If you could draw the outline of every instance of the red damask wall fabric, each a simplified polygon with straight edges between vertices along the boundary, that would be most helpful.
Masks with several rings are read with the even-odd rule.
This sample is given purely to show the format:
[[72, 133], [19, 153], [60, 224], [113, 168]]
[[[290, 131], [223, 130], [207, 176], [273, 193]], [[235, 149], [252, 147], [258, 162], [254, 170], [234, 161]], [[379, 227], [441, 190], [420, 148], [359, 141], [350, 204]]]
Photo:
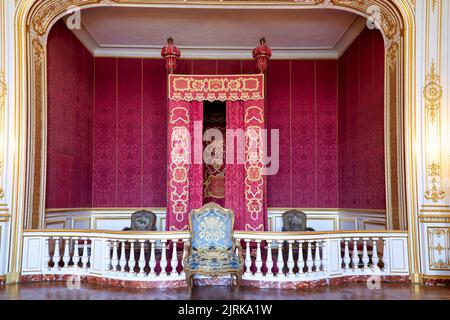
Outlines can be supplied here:
[[339, 122], [339, 207], [343, 208], [380, 209], [385, 209], [384, 140], [384, 45], [380, 32], [366, 29], [339, 60], [339, 110], [338, 114]]
[[159, 60], [100, 58], [95, 58], [95, 93], [94, 130], [93, 203], [93, 207], [166, 207], [167, 125], [167, 103], [166, 94], [167, 83], [164, 65]]
[[332, 208], [337, 208], [337, 67], [337, 61], [325, 60], [296, 60], [286, 61], [274, 60], [269, 63], [267, 74], [267, 129], [279, 129], [280, 139], [280, 168], [277, 175], [268, 176], [268, 207]]
[[78, 40], [67, 28], [63, 22], [57, 22], [48, 36], [48, 53], [47, 74], [48, 78], [47, 151], [46, 208], [69, 208], [92, 207], [92, 123], [93, 101], [93, 73], [94, 59], [91, 55]]

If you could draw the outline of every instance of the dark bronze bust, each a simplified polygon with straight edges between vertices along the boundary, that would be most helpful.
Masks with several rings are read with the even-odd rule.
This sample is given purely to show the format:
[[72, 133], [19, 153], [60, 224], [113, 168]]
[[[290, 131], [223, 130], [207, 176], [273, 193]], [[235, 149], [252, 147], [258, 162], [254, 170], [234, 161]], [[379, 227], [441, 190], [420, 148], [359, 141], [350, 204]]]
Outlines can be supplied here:
[[137, 211], [132, 214], [131, 217], [131, 228], [127, 227], [122, 230], [127, 231], [156, 231], [156, 214], [150, 211], [144, 210], [140, 210], [142, 211]]
[[316, 231], [312, 228], [308, 228], [307, 225], [307, 218], [306, 213], [303, 212], [298, 210], [290, 210], [283, 213], [283, 224], [282, 231]]

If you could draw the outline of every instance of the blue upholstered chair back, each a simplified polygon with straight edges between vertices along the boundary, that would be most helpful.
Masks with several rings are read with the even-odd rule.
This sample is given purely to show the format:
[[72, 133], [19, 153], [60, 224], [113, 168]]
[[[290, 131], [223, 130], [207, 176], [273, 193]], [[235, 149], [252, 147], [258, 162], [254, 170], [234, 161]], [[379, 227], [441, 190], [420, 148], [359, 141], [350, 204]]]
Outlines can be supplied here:
[[197, 210], [192, 211], [190, 217], [192, 240], [192, 249], [197, 250], [231, 250], [233, 245], [233, 233], [234, 215], [231, 210], [227, 210], [214, 203], [210, 203]]

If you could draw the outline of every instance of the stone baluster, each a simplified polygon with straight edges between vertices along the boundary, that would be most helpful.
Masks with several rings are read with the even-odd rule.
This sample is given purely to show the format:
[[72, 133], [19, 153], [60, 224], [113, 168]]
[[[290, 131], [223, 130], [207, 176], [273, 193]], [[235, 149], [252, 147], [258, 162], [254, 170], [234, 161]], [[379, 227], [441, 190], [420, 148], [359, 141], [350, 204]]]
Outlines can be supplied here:
[[256, 240], [257, 246], [256, 258], [255, 263], [256, 271], [256, 275], [260, 276], [261, 274], [262, 276], [262, 272], [261, 270], [263, 263], [261, 255], [261, 240]]
[[49, 263], [50, 265], [50, 251], [49, 242], [50, 238], [48, 237], [46, 237], [45, 240], [44, 258], [43, 265], [44, 263], [44, 269], [49, 270], [50, 268]]
[[126, 253], [125, 246], [126, 240], [120, 240], [121, 244], [120, 257], [119, 263], [121, 272], [125, 272], [125, 267], [127, 263], [126, 257]]
[[353, 271], [357, 271], [359, 267], [358, 268], [359, 261], [358, 250], [357, 245], [358, 247], [358, 238], [353, 238], [353, 248], [352, 263]]
[[56, 237], [55, 242], [54, 251], [53, 260], [54, 264], [53, 268], [59, 269], [59, 263], [61, 258], [60, 255], [60, 238], [58, 237]]
[[150, 276], [156, 276], [155, 268], [156, 266], [155, 246], [156, 241], [154, 240], [150, 240], [150, 247], [151, 245], [149, 261], [150, 272]]
[[106, 239], [106, 245], [105, 262], [105, 270], [106, 272], [110, 272], [111, 268], [111, 259], [112, 251], [111, 253], [113, 246], [112, 241], [108, 239], [107, 241]]
[[270, 240], [268, 241], [267, 242], [267, 248], [266, 263], [267, 271], [266, 275], [273, 276], [273, 268], [274, 264], [272, 256], [272, 252], [271, 245], [272, 241]]
[[326, 241], [322, 241], [321, 245], [322, 249], [322, 271], [325, 272], [328, 270], [328, 264], [327, 249], [328, 251], [327, 243]]
[[169, 241], [171, 240], [167, 240], [166, 245], [166, 256], [167, 264], [165, 270], [167, 275], [170, 275], [172, 271], [171, 270], [172, 261], [173, 257], [173, 250], [171, 256], [167, 254], [168, 252], [167, 253], [168, 249], [170, 253], [170, 245]]
[[178, 256], [178, 249], [177, 247], [178, 243], [178, 239], [173, 239], [172, 242], [172, 248], [173, 246], [172, 253], [171, 264], [172, 268], [171, 273], [174, 274], [178, 274], [177, 269], [179, 263]]
[[383, 238], [383, 255], [382, 253], [383, 271], [385, 272], [389, 272], [390, 270], [389, 262], [388, 247], [387, 239], [385, 238]]
[[343, 259], [344, 263], [344, 270], [347, 271], [350, 269], [350, 264], [351, 258], [350, 260], [349, 244], [349, 240], [350, 239], [346, 238], [344, 240], [344, 255]]
[[70, 237], [65, 237], [63, 238], [64, 242], [64, 252], [63, 257], [64, 269], [68, 269], [70, 260]]
[[372, 247], [373, 245], [372, 254], [372, 268], [375, 270], [379, 270], [378, 263], [379, 263], [379, 259], [377, 249], [377, 244], [378, 238], [372, 238]]
[[368, 269], [369, 259], [368, 251], [367, 246], [367, 241], [370, 239], [368, 238], [364, 238], [362, 239], [363, 243], [363, 253], [362, 258], [363, 266], [363, 270], [367, 270]]
[[292, 240], [288, 240], [288, 255], [287, 264], [288, 272], [285, 276], [292, 277], [294, 274], [293, 270], [295, 266], [295, 262], [293, 257], [293, 253], [292, 246], [294, 241]]
[[82, 260], [81, 258], [82, 263], [82, 267], [86, 270], [88, 267], [87, 265], [89, 260], [88, 251], [88, 238], [83, 238], [83, 247]]
[[[182, 239], [181, 246], [181, 251], [180, 258], [181, 256], [180, 263], [180, 276], [182, 276], [184, 271], [183, 263], [183, 259], [185, 258], [186, 251], [185, 253], [185, 245], [186, 239]], [[238, 252], [235, 254], [238, 255]]]
[[314, 270], [312, 270], [314, 263], [312, 256], [312, 241], [308, 240], [306, 241], [307, 245], [307, 259], [306, 261], [307, 273], [310, 273]]
[[315, 243], [315, 247], [314, 260], [315, 272], [320, 272], [321, 266], [320, 249], [320, 241], [316, 241]]
[[138, 264], [139, 268], [139, 274], [137, 274], [141, 277], [145, 276], [145, 267], [146, 263], [145, 254], [145, 240], [139, 240], [140, 247], [140, 251]]
[[161, 273], [159, 274], [164, 276], [167, 275], [167, 271], [166, 269], [168, 264], [167, 262], [166, 251], [167, 247], [166, 249], [167, 240], [163, 239], [165, 240], [161, 240], [162, 247], [161, 250], [162, 250], [160, 263], [161, 269]]
[[304, 273], [305, 262], [303, 254], [303, 245], [304, 241], [300, 240], [298, 240], [298, 245], [299, 251], [298, 256], [297, 265], [299, 269], [299, 275], [303, 275]]
[[277, 260], [276, 264], [277, 270], [276, 276], [281, 275], [283, 274], [284, 262], [282, 251], [283, 240], [279, 240], [277, 241], [278, 245], [278, 249]]
[[249, 239], [245, 239], [246, 246], [245, 249], [245, 262], [244, 260], [245, 266], [245, 275], [251, 275], [251, 265], [252, 263], [250, 255], [250, 241]]
[[111, 261], [112, 267], [112, 271], [115, 272], [118, 270], [118, 241], [116, 240], [112, 240], [113, 244], [113, 252]]
[[76, 238], [73, 238], [74, 244], [74, 252], [72, 258], [73, 264], [74, 262], [73, 267], [78, 268], [79, 268], [79, 263], [80, 259], [79, 252], [78, 238], [74, 237]]
[[130, 243], [130, 253], [128, 263], [129, 270], [129, 274], [134, 274], [135, 272], [134, 270], [136, 262], [135, 257], [134, 247], [135, 241], [133, 240], [128, 242]]

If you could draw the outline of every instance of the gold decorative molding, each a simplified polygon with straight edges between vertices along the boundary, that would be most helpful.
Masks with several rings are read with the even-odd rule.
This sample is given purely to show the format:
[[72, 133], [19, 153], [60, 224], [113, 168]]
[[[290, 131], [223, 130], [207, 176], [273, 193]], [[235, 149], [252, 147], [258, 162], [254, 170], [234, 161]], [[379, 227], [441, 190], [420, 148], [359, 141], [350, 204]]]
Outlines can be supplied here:
[[387, 51], [387, 57], [389, 66], [391, 69], [395, 69], [397, 65], [398, 55], [399, 49], [399, 45], [397, 42], [393, 42], [389, 47]]
[[437, 2], [439, 0], [431, 0], [432, 6], [432, 10], [435, 11], [436, 10]]
[[421, 214], [419, 217], [420, 222], [427, 223], [450, 223], [450, 214]]
[[429, 263], [429, 269], [432, 270], [445, 271], [450, 270], [450, 227], [428, 227], [427, 231], [428, 235], [428, 241]]
[[41, 196], [43, 191], [42, 188], [43, 150], [44, 147], [43, 142], [43, 112], [44, 104], [43, 106], [44, 83], [43, 76], [44, 78], [45, 54], [45, 46], [36, 38], [32, 41], [34, 68], [34, 142], [33, 177], [32, 211], [30, 219], [32, 227], [38, 227], [41, 209], [41, 205], [44, 201]]
[[436, 63], [433, 61], [431, 64], [430, 69], [425, 78], [426, 82], [425, 86], [423, 90], [423, 94], [425, 101], [425, 107], [430, 120], [433, 124], [436, 120], [438, 111], [440, 110], [441, 104], [441, 99], [443, 95], [443, 89], [440, 82], [440, 76], [436, 69]]
[[[392, 40], [401, 33], [401, 28], [395, 17], [393, 13], [389, 11], [382, 4], [375, 1], [359, 0], [331, 0], [331, 3], [335, 5], [355, 9], [368, 15], [376, 19], [375, 23], [378, 23], [387, 39]], [[371, 10], [374, 6], [378, 10], [377, 14], [371, 14]]]
[[445, 192], [442, 188], [441, 183], [441, 169], [440, 164], [432, 163], [428, 165], [426, 174], [427, 176], [427, 188], [425, 192], [425, 198], [435, 203], [445, 198]]
[[48, 31], [49, 25], [54, 21], [55, 17], [66, 11], [73, 6], [82, 6], [90, 4], [100, 3], [103, 0], [56, 0], [58, 1], [52, 0], [54, 1], [43, 1], [41, 5], [38, 7], [36, 12], [33, 16], [32, 21], [32, 25], [35, 32], [40, 36], [45, 35]]

